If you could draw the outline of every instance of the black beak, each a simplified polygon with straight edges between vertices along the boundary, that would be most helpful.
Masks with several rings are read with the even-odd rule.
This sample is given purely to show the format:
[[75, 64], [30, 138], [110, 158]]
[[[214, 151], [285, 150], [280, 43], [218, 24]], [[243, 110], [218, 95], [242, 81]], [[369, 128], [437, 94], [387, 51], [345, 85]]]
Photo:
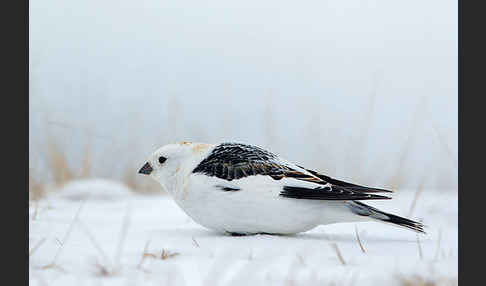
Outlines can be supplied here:
[[153, 170], [153, 169], [149, 163], [148, 162], [144, 164], [142, 168], [138, 171], [138, 173], [148, 175], [150, 175]]

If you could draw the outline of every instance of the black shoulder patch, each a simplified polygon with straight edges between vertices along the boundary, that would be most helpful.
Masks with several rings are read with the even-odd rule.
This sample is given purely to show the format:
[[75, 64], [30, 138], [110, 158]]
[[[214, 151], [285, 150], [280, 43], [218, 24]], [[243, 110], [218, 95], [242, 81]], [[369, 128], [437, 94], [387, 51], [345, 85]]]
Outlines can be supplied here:
[[276, 163], [277, 156], [267, 151], [255, 146], [237, 143], [222, 143], [215, 148], [193, 171], [193, 173], [202, 173], [209, 176], [213, 176], [230, 181], [232, 180], [255, 175], [268, 175], [275, 179], [281, 179], [286, 168]]

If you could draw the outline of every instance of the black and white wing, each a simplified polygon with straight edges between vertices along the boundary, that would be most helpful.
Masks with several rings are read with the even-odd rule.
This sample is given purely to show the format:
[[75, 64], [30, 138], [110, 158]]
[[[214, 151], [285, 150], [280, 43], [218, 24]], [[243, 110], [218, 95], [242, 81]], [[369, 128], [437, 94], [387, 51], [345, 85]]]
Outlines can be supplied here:
[[[373, 194], [380, 192], [391, 192], [386, 190], [362, 186], [334, 179], [286, 161], [274, 154], [258, 147], [239, 143], [222, 143], [214, 148], [210, 154], [193, 170], [193, 173], [199, 173], [230, 181], [257, 175], [268, 176], [275, 180], [290, 179], [285, 181], [296, 182], [283, 185], [280, 196], [288, 198], [301, 199], [324, 200], [358, 200], [381, 199], [390, 199], [389, 197]], [[309, 188], [309, 184], [294, 184], [300, 181], [312, 183]]]

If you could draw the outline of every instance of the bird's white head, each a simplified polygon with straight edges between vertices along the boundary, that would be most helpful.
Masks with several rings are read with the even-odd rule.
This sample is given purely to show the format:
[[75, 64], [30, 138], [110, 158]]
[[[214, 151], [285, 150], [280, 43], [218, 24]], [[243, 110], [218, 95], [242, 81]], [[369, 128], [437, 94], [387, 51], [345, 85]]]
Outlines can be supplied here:
[[150, 155], [147, 161], [137, 173], [148, 175], [159, 183], [160, 183], [163, 188], [171, 193], [179, 187], [197, 165], [206, 155], [213, 145], [202, 143], [192, 143], [183, 141], [178, 143], [165, 145], [160, 148]]

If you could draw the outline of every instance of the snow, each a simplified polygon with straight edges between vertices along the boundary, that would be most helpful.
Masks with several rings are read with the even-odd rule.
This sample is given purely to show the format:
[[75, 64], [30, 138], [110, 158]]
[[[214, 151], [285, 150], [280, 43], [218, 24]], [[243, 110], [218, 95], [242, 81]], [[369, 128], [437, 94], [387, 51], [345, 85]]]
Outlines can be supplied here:
[[[440, 193], [432, 190], [424, 190], [420, 195], [411, 218], [422, 220], [428, 226], [426, 235], [417, 235], [413, 232], [381, 223], [370, 222], [355, 224], [344, 223], [318, 227], [308, 232], [290, 236], [261, 235], [238, 237], [222, 235], [203, 228], [186, 216], [168, 196], [144, 196], [129, 192], [122, 186], [118, 192], [127, 196], [101, 200], [91, 197], [83, 200], [66, 200], [58, 196], [53, 196], [30, 205], [29, 212], [30, 285], [308, 285], [399, 285], [401, 277], [409, 278], [415, 275], [439, 284], [454, 281], [457, 285], [458, 265], [458, 249], [457, 192]], [[372, 206], [407, 217], [414, 197], [414, 191], [398, 191], [390, 201], [370, 202]], [[363, 253], [356, 239], [355, 227], [357, 227], [365, 252]], [[345, 264], [341, 263], [333, 247], [333, 242], [337, 245]], [[70, 185], [81, 189], [80, 183]], [[76, 191], [65, 187], [65, 192]], [[94, 186], [89, 181], [85, 187]], [[141, 261], [146, 246], [145, 259]]]
[[130, 188], [116, 181], [112, 180], [97, 178], [91, 179], [83, 179], [73, 180], [63, 185], [60, 189], [55, 191], [54, 194], [62, 198], [72, 200], [78, 201], [90, 198], [92, 200], [113, 200], [125, 198], [132, 192]]

